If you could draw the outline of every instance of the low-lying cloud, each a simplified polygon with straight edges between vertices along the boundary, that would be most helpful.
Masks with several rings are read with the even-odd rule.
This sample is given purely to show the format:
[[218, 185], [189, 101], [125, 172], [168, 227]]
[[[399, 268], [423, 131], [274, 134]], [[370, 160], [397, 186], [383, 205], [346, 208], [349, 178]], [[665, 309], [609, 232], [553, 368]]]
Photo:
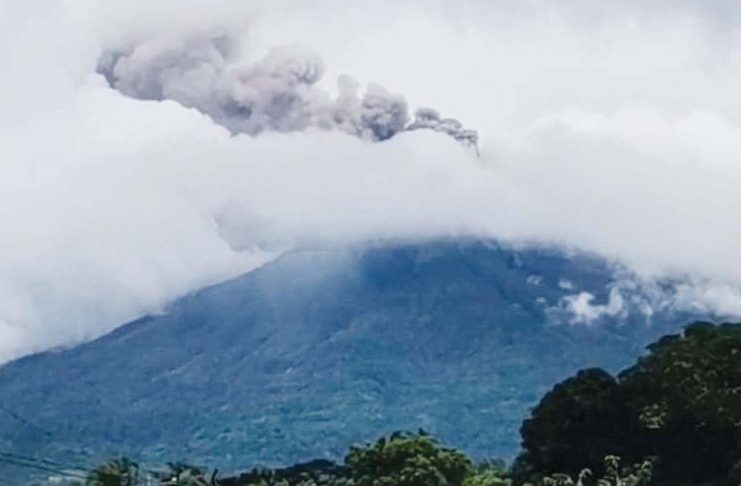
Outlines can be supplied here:
[[[645, 282], [672, 280], [671, 304], [736, 316], [741, 314], [741, 221], [737, 216], [741, 178], [741, 46], [736, 3], [624, 2], [600, 9], [592, 2], [435, 1], [431, 2], [288, 1], [252, 2], [191, 0], [35, 2], [0, 3], [0, 53], [5, 61], [0, 94], [0, 361], [32, 351], [85, 340], [146, 312], [153, 312], [184, 292], [239, 274], [291, 249], [389, 239], [476, 236], [584, 249], [618, 261]], [[576, 291], [569, 304], [576, 316], [615, 315], [634, 304], [634, 291], [618, 285], [610, 302], [601, 305]], [[479, 157], [466, 147], [468, 126], [476, 128], [481, 139]], [[459, 123], [439, 116], [435, 110], [461, 118]]]

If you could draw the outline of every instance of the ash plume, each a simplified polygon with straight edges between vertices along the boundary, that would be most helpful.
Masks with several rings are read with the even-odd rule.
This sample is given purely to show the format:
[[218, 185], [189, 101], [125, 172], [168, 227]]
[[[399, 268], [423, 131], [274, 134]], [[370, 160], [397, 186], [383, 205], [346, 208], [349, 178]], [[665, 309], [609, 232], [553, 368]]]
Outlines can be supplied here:
[[234, 41], [228, 35], [194, 37], [187, 39], [154, 39], [124, 50], [106, 52], [99, 59], [98, 72], [104, 75], [111, 86], [129, 97], [147, 100], [173, 100], [187, 107], [196, 109], [206, 114], [233, 134], [244, 133], [254, 136], [267, 131], [290, 132], [311, 129], [338, 130], [369, 141], [386, 141], [402, 131], [431, 130], [445, 134], [476, 150], [479, 139], [475, 131], [465, 129], [458, 120], [440, 117], [436, 110], [424, 108], [418, 110], [412, 121], [408, 104], [403, 96], [392, 93], [382, 86], [370, 83], [363, 92], [358, 82], [345, 74], [337, 79], [338, 94], [333, 96], [318, 85], [325, 72], [325, 65], [316, 54], [300, 47], [288, 46], [273, 48], [258, 62], [246, 63], [239, 59]]

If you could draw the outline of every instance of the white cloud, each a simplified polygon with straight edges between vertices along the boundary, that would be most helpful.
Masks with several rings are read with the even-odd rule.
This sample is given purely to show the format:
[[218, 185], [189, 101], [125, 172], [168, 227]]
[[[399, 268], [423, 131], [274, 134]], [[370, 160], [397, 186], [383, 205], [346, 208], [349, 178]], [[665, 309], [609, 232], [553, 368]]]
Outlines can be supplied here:
[[583, 323], [588, 324], [606, 316], [613, 317], [618, 316], [626, 311], [623, 297], [618, 288], [614, 287], [610, 290], [608, 301], [604, 304], [593, 304], [595, 296], [588, 292], [581, 292], [577, 294], [565, 297], [562, 304], [566, 306], [566, 310], [571, 314], [573, 323]]
[[[741, 56], [736, 3], [656, 2], [527, 2], [315, 1], [244, 2], [221, 0], [17, 2], [0, 3], [0, 51], [4, 64], [0, 96], [0, 359], [94, 336], [144, 312], [156, 310], [179, 294], [250, 269], [284, 249], [386, 238], [482, 235], [511, 240], [543, 242], [590, 250], [621, 261], [642, 277], [669, 277], [685, 283], [673, 296], [680, 302], [731, 315], [741, 314], [737, 288], [741, 287], [741, 222], [735, 213], [741, 205], [741, 97], [737, 95]], [[163, 30], [173, 35], [220, 28], [240, 36], [246, 60], [258, 60], [273, 46], [298, 43], [321, 54], [331, 80], [344, 71], [365, 82], [377, 81], [417, 105], [432, 105], [480, 130], [484, 140], [480, 160], [446, 137], [428, 133], [405, 133], [378, 145], [336, 133], [308, 132], [234, 137], [200, 113], [176, 103], [132, 100], [113, 90], [94, 71], [100, 53], [113, 46], [144, 41]], [[572, 302], [582, 314], [619, 314], [627, 303], [621, 289], [600, 307], [581, 293]]]

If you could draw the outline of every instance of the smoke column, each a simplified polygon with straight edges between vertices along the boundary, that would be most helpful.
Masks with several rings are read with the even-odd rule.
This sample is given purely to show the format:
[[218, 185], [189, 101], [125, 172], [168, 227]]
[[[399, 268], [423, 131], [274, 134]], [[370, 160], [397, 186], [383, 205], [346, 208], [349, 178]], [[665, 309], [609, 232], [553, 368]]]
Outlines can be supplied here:
[[251, 64], [240, 62], [234, 39], [222, 34], [208, 36], [158, 37], [121, 51], [107, 52], [101, 56], [98, 68], [112, 87], [131, 97], [144, 100], [174, 100], [189, 108], [194, 108], [206, 114], [233, 133], [244, 133], [255, 136], [267, 131], [292, 132], [316, 128], [324, 130], [338, 130], [366, 140], [385, 141], [406, 130], [432, 130], [445, 134], [478, 151], [478, 136], [476, 132], [464, 128], [458, 120], [441, 118], [435, 110], [424, 108], [417, 110], [414, 120], [410, 120], [408, 104], [403, 96], [392, 93], [378, 84], [371, 84], [361, 93], [359, 83], [345, 74], [337, 79], [337, 95], [333, 97], [318, 86], [325, 72], [325, 67], [318, 55], [298, 46], [284, 46], [271, 49], [263, 59]]

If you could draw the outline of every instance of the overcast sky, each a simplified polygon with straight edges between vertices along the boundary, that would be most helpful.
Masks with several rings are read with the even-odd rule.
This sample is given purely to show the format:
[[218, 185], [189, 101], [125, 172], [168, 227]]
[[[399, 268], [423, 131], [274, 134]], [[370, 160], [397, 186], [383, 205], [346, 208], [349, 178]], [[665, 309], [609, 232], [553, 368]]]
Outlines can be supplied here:
[[[614, 259], [646, 278], [679, 278], [688, 284], [683, 295], [721, 313], [741, 316], [741, 95], [741, 3], [728, 1], [542, 1], [381, 0], [375, 1], [105, 0], [0, 0], [0, 197], [0, 362], [29, 352], [88, 339], [147, 312], [155, 312], [182, 293], [240, 274], [289, 249], [390, 239], [467, 235], [580, 248]], [[316, 122], [292, 124], [288, 133], [268, 124], [257, 135], [232, 133], [204, 113], [204, 104], [188, 103], [193, 89], [210, 102], [274, 93], [273, 77], [253, 74], [270, 65], [270, 51], [282, 46], [296, 53], [296, 66], [309, 58], [321, 63], [323, 76], [309, 88], [290, 87], [312, 114], [357, 105], [325, 104], [340, 93], [336, 79], [347, 73], [359, 83], [360, 94], [373, 82], [404, 98], [410, 109], [428, 105], [480, 132], [480, 155], [444, 135], [427, 131], [402, 132], [382, 143]], [[161, 81], [163, 59], [186, 59], [187, 69], [175, 72], [176, 101], [135, 99], [114, 88], [96, 70], [105, 56], [123, 52], [154, 61], [128, 64], [135, 82], [155, 72]], [[193, 41], [225, 35], [235, 47], [227, 59], [193, 60]], [[261, 79], [260, 90], [244, 79]]]

